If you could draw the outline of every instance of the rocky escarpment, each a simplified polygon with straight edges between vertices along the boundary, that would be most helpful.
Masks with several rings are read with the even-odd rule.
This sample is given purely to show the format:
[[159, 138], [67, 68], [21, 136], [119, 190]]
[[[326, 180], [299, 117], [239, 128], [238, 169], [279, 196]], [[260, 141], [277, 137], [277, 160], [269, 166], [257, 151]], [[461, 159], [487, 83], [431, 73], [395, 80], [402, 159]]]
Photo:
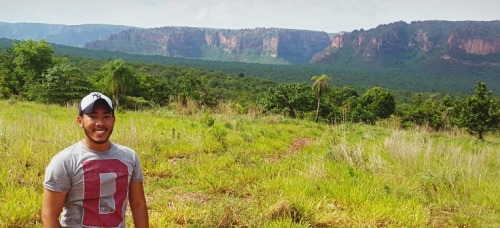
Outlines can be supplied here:
[[332, 39], [332, 43], [324, 50], [318, 53], [313, 57], [312, 62], [328, 62], [335, 61], [337, 52], [344, 48], [348, 48], [352, 49], [352, 55], [359, 56], [366, 60], [371, 60], [380, 55], [388, 55], [396, 53], [408, 51], [419, 48], [428, 49], [427, 44], [425, 44], [426, 34], [421, 31], [418, 39], [410, 40], [408, 37], [407, 24], [403, 22], [396, 22], [389, 27], [378, 27], [375, 29], [367, 31], [362, 30], [360, 31], [356, 30], [350, 33], [343, 33], [339, 34]]
[[315, 31], [269, 28], [242, 29], [238, 30], [185, 27], [165, 27], [148, 29], [111, 25], [56, 25], [32, 23], [0, 23], [0, 37], [19, 40], [28, 39], [44, 39], [50, 43], [101, 50], [108, 50], [136, 54], [205, 59], [219, 61], [232, 61], [270, 63], [336, 62], [347, 65], [356, 62], [364, 65], [368, 62], [384, 65], [413, 65], [417, 62], [428, 62], [443, 61], [457, 63], [464, 65], [483, 65], [487, 66], [500, 64], [500, 21], [418, 21], [410, 23], [398, 22], [378, 26], [374, 29], [331, 34]]
[[472, 34], [461, 31], [458, 31], [451, 34], [448, 39], [447, 44], [450, 49], [462, 50], [469, 54], [480, 55], [486, 55], [494, 53], [500, 53], [500, 36], [488, 38], [481, 37], [477, 37]]
[[[459, 22], [437, 21], [421, 21], [408, 24], [404, 22], [398, 22], [386, 25], [381, 25], [376, 28], [366, 31], [362, 30], [360, 31], [356, 30], [350, 33], [339, 34], [332, 39], [332, 43], [324, 50], [318, 53], [313, 57], [312, 62], [329, 62], [336, 61], [340, 58], [346, 58], [346, 55], [354, 56], [365, 61], [369, 61], [390, 56], [401, 59], [410, 56], [422, 56], [428, 58], [435, 58], [445, 60], [456, 60], [454, 62], [469, 63], [472, 55], [491, 56], [490, 62], [497, 58], [490, 54], [500, 53], [500, 21], [481, 22], [469, 21]], [[459, 61], [465, 57], [470, 58]]]
[[331, 41], [327, 33], [315, 31], [269, 28], [244, 29], [238, 30], [183, 27], [164, 27], [149, 29], [132, 29], [112, 35], [109, 39], [86, 43], [85, 47], [91, 49], [116, 51], [135, 54], [158, 55], [176, 57], [201, 58], [215, 60], [224, 60], [248, 62], [267, 62], [279, 61], [291, 63], [308, 63], [313, 55], [327, 47]]

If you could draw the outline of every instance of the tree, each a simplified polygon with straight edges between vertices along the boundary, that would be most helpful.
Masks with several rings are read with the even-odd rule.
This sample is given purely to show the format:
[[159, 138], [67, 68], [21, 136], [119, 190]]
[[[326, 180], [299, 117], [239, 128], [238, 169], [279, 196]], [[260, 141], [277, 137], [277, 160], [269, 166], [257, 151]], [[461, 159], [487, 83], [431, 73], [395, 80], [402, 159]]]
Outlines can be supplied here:
[[328, 91], [330, 87], [329, 82], [330, 78], [325, 74], [318, 76], [314, 76], [310, 79], [314, 81], [312, 88], [316, 96], [317, 100], [317, 105], [315, 122], [318, 122], [320, 108], [321, 102], [321, 97]]
[[184, 72], [184, 74], [177, 77], [176, 82], [176, 86], [177, 92], [183, 106], [186, 107], [187, 105], [188, 98], [190, 98], [194, 100], [198, 100], [200, 99], [200, 95], [199, 91], [201, 84], [201, 80], [199, 76], [198, 78], [193, 70], [194, 69], [190, 69], [186, 72]]
[[441, 101], [437, 99], [438, 94], [431, 94], [424, 102], [423, 95], [419, 93], [413, 97], [412, 102], [407, 111], [403, 113], [403, 122], [410, 122], [421, 126], [425, 125], [430, 127], [435, 130], [441, 130], [451, 123], [450, 116], [451, 106], [447, 104], [452, 102], [450, 97], [446, 97]]
[[478, 139], [482, 140], [486, 132], [496, 129], [498, 126], [500, 118], [499, 108], [494, 100], [492, 96], [492, 91], [487, 89], [485, 82], [478, 82], [475, 91], [474, 95], [464, 100], [464, 101], [459, 114], [459, 122], [461, 127], [465, 127], [467, 131], [471, 134], [477, 134]]
[[357, 106], [358, 98], [359, 96], [355, 89], [351, 87], [342, 87], [334, 89], [327, 93], [324, 100], [331, 106], [331, 111], [329, 114], [330, 118], [333, 122], [342, 121], [344, 122], [348, 120], [352, 120], [352, 113], [353, 109]]
[[137, 85], [137, 81], [135, 77], [134, 70], [127, 63], [122, 60], [112, 60], [105, 64], [102, 69], [105, 75], [105, 83], [115, 102], [117, 110], [120, 106], [120, 100], [123, 100], [127, 94], [127, 93], [131, 92], [130, 89]]
[[0, 99], [7, 98], [8, 98], [12, 95], [12, 91], [9, 88], [7, 80], [7, 75], [1, 67], [0, 69]]
[[360, 98], [360, 103], [361, 107], [367, 112], [361, 112], [365, 116], [373, 119], [366, 119], [370, 122], [372, 122], [379, 118], [387, 118], [391, 116], [395, 111], [395, 101], [394, 96], [384, 89], [380, 87], [375, 87], [365, 92]]
[[0, 98], [7, 98], [13, 95], [18, 95], [21, 89], [20, 82], [21, 80], [15, 72], [16, 68], [14, 61], [15, 57], [15, 52], [14, 54], [13, 48], [8, 48], [0, 52]]
[[173, 92], [173, 86], [171, 82], [163, 75], [153, 75], [146, 73], [140, 73], [136, 76], [139, 82], [139, 90], [137, 95], [145, 99], [153, 102], [159, 105], [168, 105], [169, 99]]
[[309, 111], [314, 110], [314, 95], [309, 85], [302, 83], [298, 84], [281, 84], [275, 87], [270, 87], [268, 91], [260, 102], [267, 111], [282, 113], [294, 118], [296, 117], [298, 112], [305, 112]]
[[81, 98], [82, 94], [86, 94], [92, 90], [90, 82], [87, 81], [80, 69], [71, 65], [65, 61], [62, 61], [47, 70], [42, 76], [42, 82], [37, 93], [37, 100], [48, 103], [64, 104], [68, 102], [77, 101]]
[[54, 52], [51, 45], [47, 44], [43, 39], [37, 42], [30, 39], [29, 40], [18, 42], [14, 42], [13, 49], [15, 54], [14, 61], [16, 68], [16, 72], [22, 76], [21, 86], [27, 97], [32, 99], [37, 95], [34, 91], [39, 84], [40, 86], [42, 74], [53, 65], [53, 54]]

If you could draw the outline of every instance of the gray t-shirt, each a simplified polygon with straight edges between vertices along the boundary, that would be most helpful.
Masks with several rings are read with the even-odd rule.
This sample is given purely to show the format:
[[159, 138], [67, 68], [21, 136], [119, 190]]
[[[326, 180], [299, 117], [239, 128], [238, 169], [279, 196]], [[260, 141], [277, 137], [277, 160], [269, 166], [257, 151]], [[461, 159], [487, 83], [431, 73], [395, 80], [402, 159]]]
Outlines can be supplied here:
[[124, 146], [114, 143], [111, 144], [111, 148], [107, 151], [101, 152], [94, 151], [86, 147], [82, 142], [78, 142], [61, 151], [53, 157], [45, 172], [45, 176], [43, 184], [46, 189], [58, 192], [67, 192], [66, 200], [61, 217], [61, 225], [64, 227], [125, 227], [125, 215], [128, 201], [129, 187], [130, 182], [143, 182], [143, 175], [139, 160], [134, 150]]

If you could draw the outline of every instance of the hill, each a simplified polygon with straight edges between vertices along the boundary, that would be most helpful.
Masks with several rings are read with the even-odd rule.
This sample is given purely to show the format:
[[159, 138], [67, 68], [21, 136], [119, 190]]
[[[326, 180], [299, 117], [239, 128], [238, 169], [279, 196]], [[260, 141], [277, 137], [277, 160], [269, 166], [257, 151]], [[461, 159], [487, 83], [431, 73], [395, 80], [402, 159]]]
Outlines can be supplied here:
[[313, 55], [322, 50], [331, 42], [328, 34], [324, 32], [274, 28], [263, 28], [232, 30], [226, 29], [195, 28], [188, 27], [164, 27], [149, 29], [130, 29], [111, 36], [107, 39], [87, 43], [86, 48], [97, 50], [109, 50], [127, 53], [176, 57], [204, 59], [218, 61], [230, 61], [264, 63], [307, 63]]
[[[286, 65], [227, 62], [182, 58], [148, 55], [130, 54], [108, 51], [99, 51], [53, 44], [56, 55], [69, 57], [78, 65], [83, 59], [101, 61], [105, 61], [109, 59], [122, 59], [126, 61], [142, 64], [174, 65], [213, 71], [219, 71], [246, 77], [255, 77], [267, 79], [280, 83], [311, 83], [311, 77], [315, 75], [327, 74], [333, 78], [332, 86], [352, 86], [360, 88], [370, 88], [374, 86], [378, 86], [397, 91], [424, 92], [437, 92], [445, 94], [473, 94], [474, 85], [479, 81], [485, 82], [493, 91], [495, 96], [499, 96], [500, 86], [500, 67], [490, 67], [456, 64], [452, 62], [440, 61], [430, 62], [411, 67], [391, 66], [382, 67], [369, 64], [345, 64], [340, 62], [313, 64], [300, 64]], [[13, 41], [0, 38], [0, 48], [11, 47]], [[87, 71], [85, 65], [82, 70]]]
[[[71, 48], [67, 46], [53, 45], [59, 55], [101, 59], [118, 58], [130, 61], [152, 64], [179, 65], [223, 72], [250, 77], [260, 77], [283, 83], [310, 82], [311, 76], [325, 74], [332, 76], [334, 85], [343, 86], [369, 87], [378, 86], [394, 90], [423, 92], [458, 93], [472, 94], [474, 85], [479, 81], [483, 81], [497, 94], [500, 87], [499, 21], [464, 21], [460, 22], [440, 21], [420, 21], [410, 23], [398, 22], [382, 25], [370, 30], [357, 30], [347, 33], [333, 34], [311, 31], [260, 28], [243, 30], [231, 30], [200, 28], [172, 27], [154, 28], [150, 29], [132, 28], [115, 33], [108, 39], [95, 41], [87, 39], [89, 47], [113, 51], [91, 50], [87, 48]], [[333, 36], [333, 40], [328, 44], [329, 36]]]
[[402, 64], [417, 64], [421, 62], [441, 60], [459, 62], [466, 65], [500, 66], [500, 21], [490, 21], [486, 22], [476, 21], [460, 21], [456, 22], [446, 21], [417, 21], [409, 24], [404, 22], [397, 22], [385, 25], [380, 25], [373, 29], [340, 34], [334, 37], [331, 45], [313, 58], [312, 62], [350, 61], [354, 59], [383, 66]]
[[379, 66], [412, 66], [416, 64], [440, 60], [463, 65], [488, 66], [500, 66], [500, 21], [415, 21], [410, 23], [398, 22], [380, 25], [370, 30], [362, 30], [336, 34], [328, 34], [324, 32], [274, 28], [260, 28], [236, 30], [186, 27], [134, 28], [129, 26], [107, 25], [58, 25], [34, 23], [0, 23], [0, 38], [20, 40], [27, 39], [46, 39], [47, 42], [69, 46], [82, 47], [97, 50], [106, 50], [134, 54], [202, 59], [220, 61], [232, 61], [256, 63], [282, 63], [302, 64], [310, 62], [317, 63], [341, 62], [345, 64], [357, 62]]
[[131, 28], [133, 27], [129, 26], [96, 24], [72, 25], [44, 24], [42, 23], [6, 23], [0, 22], [0, 38], [5, 38], [17, 40], [23, 40], [30, 39], [37, 40], [44, 39], [48, 42], [58, 44], [77, 47], [83, 47], [87, 42], [97, 40], [106, 39], [112, 34]]

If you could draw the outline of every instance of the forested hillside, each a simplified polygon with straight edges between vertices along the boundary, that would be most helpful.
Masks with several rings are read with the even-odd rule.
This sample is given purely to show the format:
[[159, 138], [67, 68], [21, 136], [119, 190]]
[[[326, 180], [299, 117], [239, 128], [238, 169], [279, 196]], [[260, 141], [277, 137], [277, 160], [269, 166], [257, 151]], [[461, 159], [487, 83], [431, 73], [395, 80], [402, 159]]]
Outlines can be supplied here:
[[[288, 65], [260, 64], [233, 62], [224, 62], [190, 59], [158, 56], [126, 54], [117, 52], [97, 51], [52, 44], [55, 55], [105, 60], [110, 59], [120, 59], [131, 62], [164, 65], [174, 65], [213, 71], [219, 71], [241, 76], [266, 79], [280, 83], [311, 83], [310, 77], [314, 75], [327, 74], [333, 78], [332, 85], [337, 86], [351, 86], [361, 88], [367, 88], [378, 86], [393, 90], [428, 93], [433, 92], [455, 94], [472, 94], [474, 85], [479, 81], [485, 82], [490, 88], [494, 88], [494, 95], [499, 95], [495, 88], [500, 88], [500, 67], [480, 66], [473, 66], [440, 61], [421, 63], [417, 63], [413, 65], [391, 66], [382, 67], [353, 61], [348, 65], [343, 62], [328, 64], [310, 64]], [[12, 40], [0, 39], [0, 48], [12, 47]]]
[[[369, 30], [357, 30], [350, 32], [336, 34], [329, 45], [324, 41], [329, 39], [327, 34], [310, 31], [270, 29], [263, 28], [242, 30], [220, 30], [201, 28], [169, 27], [149, 29], [129, 29], [113, 35], [109, 42], [95, 42], [106, 46], [111, 50], [121, 50], [112, 47], [120, 45], [135, 49], [129, 52], [140, 54], [124, 54], [119, 52], [97, 51], [58, 45], [52, 45], [56, 55], [104, 59], [111, 58], [140, 63], [183, 66], [211, 71], [219, 71], [247, 77], [268, 79], [280, 83], [311, 83], [310, 76], [325, 74], [333, 77], [333, 86], [352, 86], [366, 89], [377, 86], [397, 91], [432, 92], [455, 94], [473, 94], [473, 85], [480, 81], [484, 82], [491, 88], [500, 88], [500, 21], [417, 21], [412, 23], [398, 22], [381, 25]], [[198, 60], [194, 54], [191, 58], [161, 57], [161, 53], [140, 49], [148, 42], [157, 50], [161, 46], [170, 47], [171, 56], [185, 56], [181, 53], [201, 53], [209, 49], [192, 45], [210, 42], [211, 48], [232, 50], [224, 58], [225, 62]], [[312, 56], [315, 50], [324, 50], [317, 53], [313, 59], [316, 64], [286, 64], [282, 61], [269, 61], [278, 59], [301, 60], [288, 62], [299, 63]], [[282, 64], [263, 64], [243, 63], [242, 58], [247, 62], [257, 60], [250, 55], [264, 56], [267, 62]], [[55, 26], [64, 38], [62, 31], [71, 31], [74, 27]], [[69, 33], [84, 39], [89, 38], [79, 33]], [[89, 25], [85, 28], [94, 28], [96, 33], [101, 31]], [[10, 44], [4, 40], [4, 46]], [[36, 38], [41, 38], [38, 32]]]
[[311, 83], [310, 76], [315, 75], [326, 74], [333, 77], [333, 86], [350, 86], [366, 88], [378, 86], [394, 90], [420, 92], [434, 92], [456, 94], [473, 94], [473, 86], [479, 81], [485, 82], [492, 88], [500, 88], [500, 66], [485, 66], [467, 65], [444, 61], [422, 62], [411, 63], [383, 67], [353, 60], [348, 64], [344, 62], [336, 62], [328, 64], [301, 64], [285, 65], [211, 61], [170, 57], [124, 54], [116, 52], [98, 51], [92, 51], [84, 49], [79, 49], [63, 46], [55, 45], [54, 49], [58, 55], [63, 55], [102, 59], [113, 58], [119, 58], [127, 61], [166, 65], [177, 65], [213, 71], [220, 71], [236, 75], [243, 75], [247, 77], [255, 77], [267, 79], [280, 83]]
[[198, 109], [217, 109], [222, 103], [231, 103], [233, 109], [240, 113], [255, 112], [263, 112], [276, 113], [296, 118], [304, 118], [328, 123], [345, 122], [361, 122], [373, 124], [380, 120], [390, 118], [398, 118], [402, 126], [425, 125], [437, 130], [449, 129], [456, 127], [464, 128], [481, 138], [487, 131], [498, 131], [500, 122], [500, 100], [494, 96], [488, 84], [482, 81], [470, 82], [469, 88], [473, 90], [472, 95], [443, 93], [438, 90], [433, 93], [420, 93], [408, 90], [397, 90], [380, 86], [375, 83], [363, 85], [354, 81], [355, 87], [337, 84], [340, 73], [330, 75], [312, 70], [303, 73], [309, 77], [309, 82], [279, 83], [260, 77], [249, 77], [242, 73], [234, 74], [211, 69], [170, 64], [148, 64], [137, 61], [133, 62], [115, 58], [95, 59], [55, 55], [54, 48], [43, 40], [39, 41], [28, 40], [14, 43], [13, 47], [5, 49], [0, 53], [0, 97], [23, 99], [47, 103], [66, 104], [78, 101], [83, 94], [93, 91], [101, 91], [112, 96], [117, 107], [125, 109], [147, 109], [174, 105], [184, 108], [192, 107]]
[[313, 55], [327, 47], [332, 42], [326, 32], [272, 28], [238, 29], [240, 30], [183, 27], [160, 27], [162, 28], [138, 29], [129, 29], [113, 35], [106, 39], [90, 42], [84, 47], [95, 50], [107, 50], [135, 54], [204, 59], [215, 61], [230, 61], [260, 63], [279, 63], [283, 64], [290, 63], [295, 64], [309, 62]]

